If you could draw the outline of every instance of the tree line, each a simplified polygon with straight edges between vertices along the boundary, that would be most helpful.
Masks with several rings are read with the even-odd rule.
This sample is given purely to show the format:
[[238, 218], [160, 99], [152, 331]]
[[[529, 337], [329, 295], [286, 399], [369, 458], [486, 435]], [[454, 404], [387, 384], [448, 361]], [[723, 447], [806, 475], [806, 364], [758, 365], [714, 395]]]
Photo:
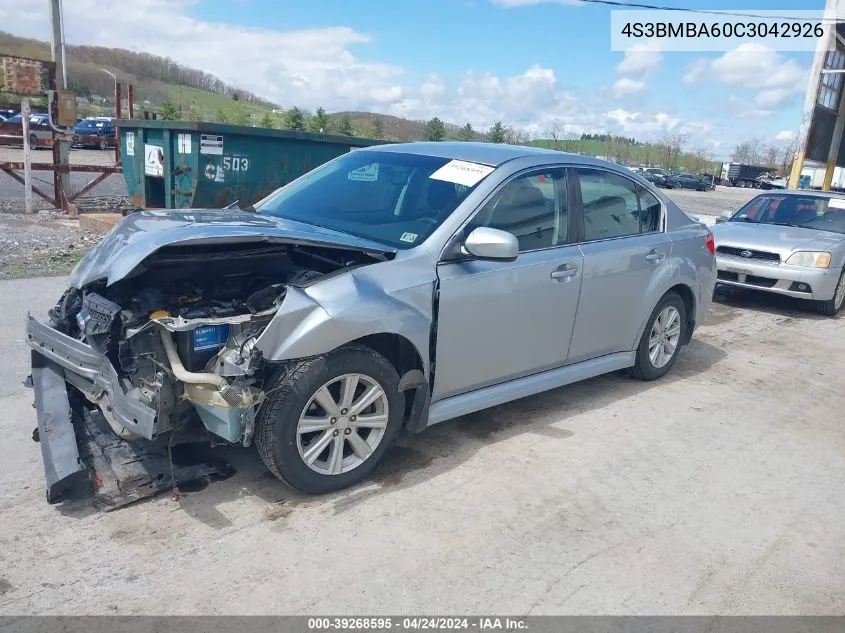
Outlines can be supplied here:
[[736, 145], [730, 158], [734, 162], [767, 167], [781, 175], [788, 175], [791, 168], [794, 156], [797, 149], [797, 142], [794, 140], [785, 145], [766, 144], [757, 138], [742, 141]]

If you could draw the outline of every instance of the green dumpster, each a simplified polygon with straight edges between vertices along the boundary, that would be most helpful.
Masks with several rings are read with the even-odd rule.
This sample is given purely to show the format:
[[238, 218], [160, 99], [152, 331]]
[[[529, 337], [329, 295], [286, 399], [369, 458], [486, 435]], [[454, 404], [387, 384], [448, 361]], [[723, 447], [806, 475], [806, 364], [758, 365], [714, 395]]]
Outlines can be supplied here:
[[352, 149], [380, 144], [384, 141], [344, 136], [306, 133], [293, 131], [188, 121], [138, 120], [119, 120], [123, 172], [130, 200], [138, 208], [219, 208], [235, 202], [243, 207], [258, 201], [274, 190], [316, 167]]

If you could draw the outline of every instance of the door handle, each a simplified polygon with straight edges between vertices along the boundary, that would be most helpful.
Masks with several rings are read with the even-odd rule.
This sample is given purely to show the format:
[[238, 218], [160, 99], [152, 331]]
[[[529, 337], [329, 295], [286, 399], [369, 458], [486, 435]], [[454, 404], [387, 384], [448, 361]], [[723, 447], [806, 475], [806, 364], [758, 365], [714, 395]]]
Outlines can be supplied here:
[[664, 259], [665, 255], [662, 253], [655, 251], [657, 250], [653, 250], [646, 256], [646, 260], [652, 262], [659, 263]]
[[554, 279], [562, 279], [575, 277], [578, 273], [578, 268], [562, 267], [552, 272], [550, 276]]

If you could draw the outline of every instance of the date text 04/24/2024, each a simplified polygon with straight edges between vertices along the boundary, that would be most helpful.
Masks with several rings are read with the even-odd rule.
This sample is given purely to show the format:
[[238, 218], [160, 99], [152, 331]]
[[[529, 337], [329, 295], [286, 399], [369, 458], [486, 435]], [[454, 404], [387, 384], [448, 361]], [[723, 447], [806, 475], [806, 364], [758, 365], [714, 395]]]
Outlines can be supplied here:
[[433, 617], [418, 616], [399, 618], [380, 617], [328, 618], [308, 618], [308, 630], [316, 632], [322, 631], [365, 630], [383, 631], [396, 630], [525, 630], [527, 626], [526, 622], [518, 618], [504, 617], [478, 617], [474, 618], [462, 617]]

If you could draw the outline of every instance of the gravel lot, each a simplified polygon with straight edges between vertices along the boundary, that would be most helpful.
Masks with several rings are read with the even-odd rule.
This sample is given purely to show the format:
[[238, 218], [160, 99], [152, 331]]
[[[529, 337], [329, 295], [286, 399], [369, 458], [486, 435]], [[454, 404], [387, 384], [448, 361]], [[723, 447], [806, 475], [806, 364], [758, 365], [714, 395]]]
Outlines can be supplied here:
[[719, 299], [669, 375], [656, 383], [641, 383], [615, 373], [441, 424], [418, 436], [403, 437], [373, 481], [342, 493], [303, 499], [267, 474], [254, 449], [225, 449], [238, 474], [174, 501], [165, 496], [105, 515], [80, 503], [53, 507], [45, 503], [40, 449], [30, 438], [35, 422], [31, 391], [22, 386], [30, 356], [22, 341], [25, 312], [43, 315], [66, 285], [63, 277], [0, 281], [0, 448], [0, 614], [480, 614], [845, 614], [845, 439], [839, 414], [845, 405], [845, 318], [818, 318], [794, 302], [733, 293]]
[[[0, 213], [19, 213], [24, 211], [25, 205], [24, 189], [22, 185], [3, 172], [0, 172]], [[70, 158], [72, 164], [105, 165], [110, 166], [116, 164], [113, 150], [106, 151], [83, 149], [71, 149]], [[125, 183], [122, 175], [115, 174], [110, 176], [91, 190], [85, 196], [96, 196], [115, 197], [127, 195]], [[49, 195], [53, 195], [53, 173], [48, 171], [33, 171], [34, 185]], [[0, 162], [23, 162], [23, 149], [11, 147], [0, 146]], [[84, 173], [72, 173], [70, 177], [72, 191], [76, 191], [93, 179], [98, 174]], [[52, 162], [52, 154], [50, 150], [33, 151], [33, 162]], [[52, 209], [51, 205], [38, 196], [34, 194], [36, 209]]]

